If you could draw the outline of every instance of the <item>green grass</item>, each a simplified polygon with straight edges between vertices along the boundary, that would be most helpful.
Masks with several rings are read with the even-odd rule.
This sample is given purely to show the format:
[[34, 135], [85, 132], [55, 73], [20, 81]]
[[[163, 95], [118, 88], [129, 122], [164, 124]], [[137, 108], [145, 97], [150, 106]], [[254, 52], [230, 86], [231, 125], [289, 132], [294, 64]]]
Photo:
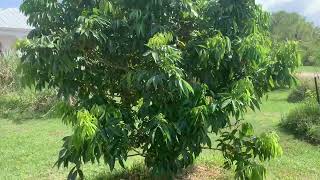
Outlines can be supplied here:
[[283, 131], [278, 126], [282, 118], [288, 111], [296, 106], [296, 104], [291, 104], [286, 101], [288, 95], [288, 91], [281, 90], [271, 93], [268, 100], [264, 102], [264, 104], [260, 112], [255, 113], [251, 112], [247, 115], [246, 119], [254, 124], [256, 132], [271, 131], [275, 131], [279, 134], [280, 138], [280, 142], [284, 150], [284, 154], [281, 158], [273, 160], [265, 164], [268, 170], [268, 179], [305, 179], [311, 180], [320, 179], [320, 147], [314, 146], [308, 143], [301, 140], [295, 138], [294, 136]]
[[[61, 138], [71, 133], [70, 129], [61, 123], [60, 119], [40, 118], [36, 116], [32, 116], [26, 119], [21, 116], [21, 121], [16, 121], [18, 115], [13, 119], [9, 116], [0, 116], [0, 179], [65, 179], [68, 173], [68, 169], [58, 170], [52, 167], [57, 158], [59, 149], [62, 144]], [[320, 147], [314, 146], [295, 138], [294, 136], [282, 131], [278, 126], [281, 119], [288, 111], [296, 105], [287, 103], [286, 99], [289, 91], [283, 90], [274, 92], [270, 94], [268, 100], [265, 101], [261, 112], [249, 112], [245, 119], [253, 123], [257, 134], [267, 131], [277, 131], [281, 138], [281, 143], [284, 149], [284, 153], [283, 157], [271, 161], [266, 164], [268, 171], [267, 179], [320, 179]], [[128, 170], [124, 171], [118, 167], [116, 171], [111, 174], [106, 166], [102, 165], [86, 165], [84, 171], [87, 179], [120, 179], [124, 174], [141, 170], [141, 168], [134, 165], [141, 163], [142, 159], [137, 158], [128, 160]], [[195, 165], [198, 165], [215, 168], [221, 166], [223, 162], [221, 154], [217, 152], [205, 151], [201, 155], [197, 160]], [[226, 179], [232, 179], [232, 173], [228, 171], [223, 171]]]
[[302, 66], [296, 71], [299, 72], [303, 72], [312, 73], [319, 72], [320, 74], [320, 67], [316, 66]]

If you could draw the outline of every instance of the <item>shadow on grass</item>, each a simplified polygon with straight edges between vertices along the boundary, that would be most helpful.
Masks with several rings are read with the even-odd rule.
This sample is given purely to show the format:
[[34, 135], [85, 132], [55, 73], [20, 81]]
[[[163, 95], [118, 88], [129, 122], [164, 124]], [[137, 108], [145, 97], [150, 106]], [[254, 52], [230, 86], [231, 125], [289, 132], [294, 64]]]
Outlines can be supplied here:
[[[306, 134], [302, 134], [286, 128], [283, 124], [280, 123], [277, 128], [277, 131], [288, 135], [291, 135], [297, 140], [306, 142], [314, 146], [320, 146], [320, 136], [318, 137], [314, 137], [309, 135], [309, 136]], [[319, 129], [319, 133], [320, 135], [320, 131]]]
[[122, 179], [129, 180], [147, 180], [152, 179], [152, 176], [146, 167], [142, 164], [136, 164], [131, 167], [127, 169], [123, 169], [115, 171], [111, 173], [102, 173], [93, 178], [93, 180], [118, 180]]

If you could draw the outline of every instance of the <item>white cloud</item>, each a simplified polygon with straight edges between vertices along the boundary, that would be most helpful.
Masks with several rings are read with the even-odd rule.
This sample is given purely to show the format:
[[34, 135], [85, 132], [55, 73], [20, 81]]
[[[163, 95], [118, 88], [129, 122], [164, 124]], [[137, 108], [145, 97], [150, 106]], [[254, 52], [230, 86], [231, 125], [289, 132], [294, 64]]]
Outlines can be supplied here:
[[[308, 15], [308, 14], [313, 15], [319, 13], [320, 13], [320, 0], [310, 0], [307, 4], [306, 8], [304, 9], [304, 13]], [[319, 16], [318, 18], [320, 18]]]
[[293, 1], [294, 0], [257, 0], [255, 1], [259, 4], [262, 4], [264, 8], [269, 9], [270, 9], [275, 6], [281, 4]]

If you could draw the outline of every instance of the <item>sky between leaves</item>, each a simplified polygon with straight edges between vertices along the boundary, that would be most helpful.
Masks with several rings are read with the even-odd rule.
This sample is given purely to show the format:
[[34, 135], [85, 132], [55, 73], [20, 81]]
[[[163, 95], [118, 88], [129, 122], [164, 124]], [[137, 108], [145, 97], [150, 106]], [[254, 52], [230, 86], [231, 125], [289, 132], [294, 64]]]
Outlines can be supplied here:
[[[276, 11], [283, 10], [291, 12], [297, 12], [302, 15], [306, 17], [308, 20], [313, 22], [317, 25], [320, 26], [320, 0], [256, 0], [257, 3], [262, 4], [265, 9], [272, 12]], [[0, 8], [14, 8], [19, 7], [19, 6], [23, 0], [0, 0]]]

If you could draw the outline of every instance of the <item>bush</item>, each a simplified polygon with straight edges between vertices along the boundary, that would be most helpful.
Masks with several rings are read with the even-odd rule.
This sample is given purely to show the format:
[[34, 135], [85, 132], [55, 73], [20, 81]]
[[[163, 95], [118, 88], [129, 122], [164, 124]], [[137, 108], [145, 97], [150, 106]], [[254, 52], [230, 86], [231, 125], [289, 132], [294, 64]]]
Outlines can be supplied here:
[[282, 119], [281, 126], [286, 129], [298, 136], [305, 138], [313, 142], [320, 143], [320, 106], [314, 101], [306, 101], [290, 112], [289, 113], [286, 118]]
[[297, 87], [292, 90], [287, 99], [288, 102], [291, 103], [298, 103], [303, 101], [309, 98], [315, 98], [316, 96], [315, 88], [313, 79], [307, 78], [301, 78], [300, 76], [299, 81], [299, 83]]
[[306, 66], [319, 66], [320, 64], [318, 57], [310, 56], [308, 57], [306, 57], [303, 61], [303, 65]]
[[288, 102], [291, 103], [298, 103], [303, 101], [308, 98], [310, 98], [314, 96], [314, 91], [305, 86], [301, 85], [299, 85], [299, 86], [292, 90], [287, 99]]

